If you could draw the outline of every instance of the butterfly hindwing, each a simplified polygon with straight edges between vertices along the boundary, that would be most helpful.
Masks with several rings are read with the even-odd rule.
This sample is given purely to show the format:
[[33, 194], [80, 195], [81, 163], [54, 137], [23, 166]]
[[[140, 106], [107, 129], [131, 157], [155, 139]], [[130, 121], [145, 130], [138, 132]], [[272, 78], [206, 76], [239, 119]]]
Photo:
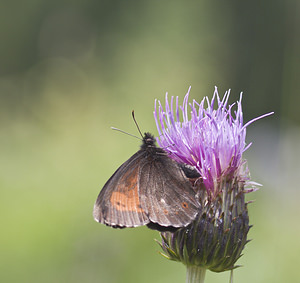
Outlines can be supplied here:
[[190, 183], [176, 162], [169, 158], [163, 150], [156, 148], [158, 152], [154, 156], [152, 161], [143, 162], [141, 166], [141, 171], [139, 183], [141, 200], [141, 206], [145, 208], [148, 212], [148, 216], [151, 222], [164, 227], [170, 226], [175, 228], [187, 226], [196, 216], [199, 209], [199, 205], [195, 197], [195, 193]]

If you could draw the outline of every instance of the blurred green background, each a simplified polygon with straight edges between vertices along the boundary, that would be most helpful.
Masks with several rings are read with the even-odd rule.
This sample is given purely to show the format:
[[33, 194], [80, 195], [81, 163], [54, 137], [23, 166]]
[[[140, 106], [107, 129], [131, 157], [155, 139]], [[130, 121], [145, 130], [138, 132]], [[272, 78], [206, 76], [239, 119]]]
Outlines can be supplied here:
[[[211, 96], [216, 85], [221, 95], [231, 87], [230, 104], [237, 100], [240, 92], [244, 92], [243, 102], [245, 121], [274, 110], [276, 114], [249, 126], [247, 141], [255, 142], [246, 154], [253, 180], [263, 184], [263, 188], [247, 197], [257, 201], [249, 207], [252, 227], [249, 237], [254, 239], [245, 249], [243, 257], [237, 263], [244, 266], [234, 272], [235, 282], [300, 282], [298, 272], [300, 248], [299, 201], [300, 195], [298, 186], [300, 149], [299, 82], [299, 28], [300, 1], [281, 1], [105, 1], [101, 0], [51, 1], [0, 1], [0, 157], [0, 212], [1, 218], [0, 249], [0, 282], [185, 282], [185, 268], [181, 264], [167, 261], [158, 254], [159, 248], [154, 239], [159, 239], [159, 234], [146, 228], [115, 230], [94, 222], [92, 215], [93, 204], [101, 188], [117, 167], [138, 149], [140, 142], [133, 138], [110, 130], [111, 125], [137, 135], [137, 130], [131, 118], [131, 109], [135, 110], [141, 129], [157, 134], [152, 112], [155, 98], [163, 100], [166, 91], [182, 98], [191, 84], [191, 97], [200, 101], [204, 95]], [[219, 274], [208, 272], [206, 282], [229, 282], [229, 272]]]

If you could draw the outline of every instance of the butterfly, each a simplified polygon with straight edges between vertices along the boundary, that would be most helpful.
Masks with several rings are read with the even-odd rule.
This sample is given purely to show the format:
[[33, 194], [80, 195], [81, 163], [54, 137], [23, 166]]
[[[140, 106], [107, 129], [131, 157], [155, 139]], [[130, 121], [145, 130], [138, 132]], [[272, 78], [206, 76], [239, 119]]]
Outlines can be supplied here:
[[156, 146], [154, 137], [149, 133], [145, 133], [142, 140], [143, 142], [140, 150], [119, 167], [116, 171], [105, 184], [98, 197], [94, 206], [93, 215], [96, 221], [107, 225], [116, 228], [134, 227], [146, 225], [150, 228], [160, 231], [173, 231], [181, 227], [185, 227], [193, 221], [199, 212], [199, 204], [196, 198], [196, 194], [189, 180], [185, 175], [183, 166], [172, 160], [164, 150]]

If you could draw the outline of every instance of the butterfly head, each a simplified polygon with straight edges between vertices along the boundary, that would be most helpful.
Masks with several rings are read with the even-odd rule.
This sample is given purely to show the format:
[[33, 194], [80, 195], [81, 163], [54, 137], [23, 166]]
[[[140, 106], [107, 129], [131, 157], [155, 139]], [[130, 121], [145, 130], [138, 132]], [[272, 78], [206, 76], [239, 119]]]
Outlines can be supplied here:
[[143, 143], [141, 147], [143, 149], [145, 149], [155, 147], [155, 140], [154, 136], [149, 133], [145, 133], [143, 139]]

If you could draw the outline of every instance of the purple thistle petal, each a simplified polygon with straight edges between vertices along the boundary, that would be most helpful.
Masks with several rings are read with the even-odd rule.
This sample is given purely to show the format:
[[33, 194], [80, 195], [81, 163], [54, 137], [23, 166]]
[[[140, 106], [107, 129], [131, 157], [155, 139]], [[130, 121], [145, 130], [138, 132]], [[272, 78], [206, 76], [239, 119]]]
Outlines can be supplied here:
[[[160, 101], [156, 100], [154, 114], [159, 136], [156, 140], [160, 146], [170, 153], [170, 157], [178, 162], [182, 162], [194, 166], [199, 172], [207, 191], [214, 195], [218, 193], [221, 189], [218, 185], [223, 178], [234, 178], [239, 181], [243, 182], [252, 187], [254, 183], [250, 182], [249, 174], [246, 162], [242, 159], [242, 155], [251, 145], [251, 143], [247, 145], [245, 141], [246, 135], [246, 127], [255, 121], [262, 118], [273, 114], [273, 112], [254, 118], [243, 126], [242, 97], [242, 92], [239, 101], [227, 107], [230, 94], [230, 89], [225, 94], [221, 100], [216, 87], [211, 102], [207, 96], [199, 103], [195, 100], [191, 103], [188, 102], [191, 86], [183, 99], [183, 104], [179, 105], [177, 96], [175, 104], [173, 95], [169, 104], [168, 94], [166, 94], [165, 101], [165, 112]], [[231, 111], [236, 104], [236, 111]], [[182, 115], [182, 121], [180, 121], [180, 111]], [[216, 103], [218, 106], [214, 109]]]

